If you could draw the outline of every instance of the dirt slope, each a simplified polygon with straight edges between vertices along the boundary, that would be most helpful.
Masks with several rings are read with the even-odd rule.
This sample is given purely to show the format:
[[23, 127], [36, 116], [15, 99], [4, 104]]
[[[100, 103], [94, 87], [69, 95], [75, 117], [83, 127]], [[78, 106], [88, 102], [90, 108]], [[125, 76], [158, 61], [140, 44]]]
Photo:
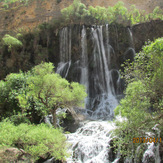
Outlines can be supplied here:
[[[18, 3], [12, 4], [8, 10], [3, 10], [1, 7], [2, 7], [2, 3], [0, 3], [0, 28], [0, 32], [11, 30], [16, 30], [32, 28], [43, 22], [47, 22], [53, 18], [53, 17], [57, 17], [60, 16], [60, 10], [65, 7], [69, 5], [74, 1], [72, 0], [29, 0], [28, 5], [24, 6], [23, 6]], [[157, 6], [161, 6], [159, 7], [163, 8], [163, 0], [120, 0], [124, 2], [126, 7], [130, 7], [130, 5], [135, 4], [137, 8], [145, 10], [148, 13], [152, 11]], [[83, 4], [84, 2], [88, 7], [89, 5], [96, 6], [103, 6], [107, 7], [108, 6], [113, 6], [116, 2], [117, 4], [117, 0], [82, 0]]]

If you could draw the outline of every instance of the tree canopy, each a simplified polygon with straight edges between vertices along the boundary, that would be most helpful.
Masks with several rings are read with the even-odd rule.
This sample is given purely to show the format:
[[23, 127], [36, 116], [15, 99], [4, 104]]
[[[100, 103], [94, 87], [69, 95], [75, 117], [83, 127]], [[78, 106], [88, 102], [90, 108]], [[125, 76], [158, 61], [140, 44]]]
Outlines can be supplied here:
[[53, 116], [53, 125], [57, 126], [56, 125], [56, 111], [58, 108], [71, 107], [76, 106], [80, 106], [84, 103], [84, 99], [86, 96], [85, 90], [84, 86], [74, 82], [70, 83], [65, 79], [63, 78], [58, 74], [54, 73], [54, 67], [52, 63], [43, 63], [33, 68], [31, 73], [32, 75], [28, 77], [27, 84], [28, 82], [28, 87], [29, 91], [27, 96], [33, 97], [33, 99], [36, 103], [38, 102], [44, 105], [44, 109], [48, 112], [51, 112]]
[[[0, 82], [0, 89], [2, 93], [0, 98], [1, 102], [2, 112], [5, 106], [6, 108], [8, 105], [11, 110], [15, 107], [15, 111], [20, 109], [22, 114], [30, 111], [32, 108], [37, 111], [40, 115], [44, 116], [50, 113], [53, 115], [53, 125], [56, 126], [56, 110], [59, 108], [78, 106], [82, 106], [84, 103], [84, 99], [87, 95], [84, 86], [74, 82], [70, 83], [59, 75], [54, 72], [54, 67], [52, 63], [42, 63], [36, 66], [30, 71], [26, 73], [12, 74], [8, 75], [5, 80]], [[10, 115], [6, 111], [3, 115]], [[6, 98], [10, 99], [10, 101], [5, 101]], [[11, 115], [13, 114], [11, 111]]]

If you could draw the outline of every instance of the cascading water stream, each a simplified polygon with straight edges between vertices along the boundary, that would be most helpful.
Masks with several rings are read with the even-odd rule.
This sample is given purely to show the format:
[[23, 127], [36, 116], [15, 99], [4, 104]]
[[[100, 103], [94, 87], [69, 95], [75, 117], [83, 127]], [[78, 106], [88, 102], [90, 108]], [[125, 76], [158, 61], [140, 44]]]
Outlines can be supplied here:
[[71, 60], [67, 62], [61, 62], [59, 63], [57, 68], [56, 73], [60, 74], [62, 77], [66, 78], [68, 74], [71, 64]]
[[130, 47], [134, 48], [134, 43], [133, 36], [132, 32], [130, 28], [127, 28], [129, 33], [130, 43]]
[[71, 60], [71, 28], [66, 27], [62, 29], [59, 34], [60, 36], [60, 62], [66, 62]]
[[[103, 120], [111, 120], [114, 114], [113, 110], [117, 105], [118, 103], [115, 96], [116, 93], [114, 87], [111, 72], [109, 69], [110, 59], [110, 51], [111, 46], [109, 44], [108, 25], [104, 28], [106, 35], [106, 39], [104, 42], [103, 31], [103, 25], [96, 28], [92, 28], [90, 33], [93, 46], [91, 57], [88, 56], [87, 47], [87, 33], [84, 25], [81, 31], [81, 55], [80, 60], [78, 65], [81, 73], [80, 78], [80, 83], [86, 86], [87, 90], [88, 96], [86, 100], [86, 105], [85, 112], [90, 113], [86, 114], [88, 118], [95, 121], [87, 121], [83, 122], [82, 127], [78, 129], [75, 133], [67, 135], [68, 142], [72, 144], [72, 146], [70, 150], [72, 153], [71, 157], [67, 159], [67, 163], [77, 163], [81, 162], [86, 163], [84, 162], [91, 163], [99, 163], [108, 162], [108, 154], [109, 142], [111, 139], [111, 135], [110, 133], [114, 126], [113, 124], [110, 124], [106, 121], [100, 121]], [[65, 37], [69, 37], [67, 33], [68, 29], [64, 29], [61, 33], [63, 38], [60, 39], [60, 41], [65, 40], [69, 40]], [[61, 74], [65, 68], [65, 63], [59, 63], [62, 65], [58, 67], [57, 72]], [[61, 49], [62, 58], [67, 58], [63, 56], [64, 50]], [[61, 58], [61, 61], [64, 62], [65, 60]], [[65, 74], [68, 74], [67, 70]]]
[[[80, 83], [86, 86], [87, 87], [85, 88], [89, 88], [88, 73], [88, 58], [87, 49], [87, 45], [86, 30], [84, 26], [83, 27], [81, 35], [81, 46], [82, 50], [81, 57], [80, 61], [81, 71]], [[87, 93], [89, 94], [88, 89], [87, 89]]]
[[59, 34], [60, 36], [60, 61], [57, 67], [56, 73], [60, 74], [62, 77], [66, 78], [68, 74], [70, 66], [71, 66], [71, 28], [66, 27], [62, 29]]
[[[92, 38], [94, 47], [92, 57], [93, 55], [93, 60], [94, 66], [90, 75], [90, 83], [93, 85], [90, 91], [90, 101], [89, 108], [94, 111], [91, 117], [94, 119], [102, 119], [104, 120], [112, 118], [114, 114], [113, 111], [115, 107], [116, 107], [118, 103], [115, 97], [115, 92], [112, 81], [112, 77], [110, 72], [108, 63], [110, 63], [110, 55], [110, 51], [108, 43], [108, 38], [106, 39], [106, 43], [104, 42], [103, 33], [103, 28], [104, 27], [100, 26], [96, 28], [92, 28]], [[108, 37], [108, 28], [106, 28], [106, 34]]]
[[114, 124], [109, 123], [105, 121], [89, 121], [91, 122], [86, 122], [86, 124], [82, 127], [78, 129], [75, 133], [67, 135], [68, 141], [68, 142], [72, 144], [72, 148], [70, 149], [74, 152], [73, 153], [70, 158], [67, 159], [67, 163], [101, 163], [108, 162], [109, 142], [111, 140], [111, 136], [110, 132], [114, 129]]

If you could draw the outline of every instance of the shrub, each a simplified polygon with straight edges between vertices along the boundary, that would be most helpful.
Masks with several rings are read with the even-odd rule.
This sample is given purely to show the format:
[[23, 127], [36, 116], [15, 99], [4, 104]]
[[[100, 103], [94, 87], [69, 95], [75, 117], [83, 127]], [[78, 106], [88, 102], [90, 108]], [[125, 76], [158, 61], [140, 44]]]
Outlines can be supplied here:
[[67, 149], [66, 139], [61, 130], [59, 129], [50, 128], [46, 125], [44, 124], [36, 125], [38, 126], [32, 125], [23, 124], [16, 126], [11, 123], [12, 122], [6, 121], [2, 121], [4, 122], [0, 122], [0, 149], [2, 149], [5, 147], [14, 147], [23, 149], [24, 151], [30, 155], [30, 156], [34, 161], [39, 159], [39, 157], [46, 158], [50, 155], [52, 157], [53, 157], [57, 160], [64, 160], [67, 155], [66, 149]]
[[4, 45], [7, 45], [8, 46], [10, 50], [15, 47], [21, 47], [23, 45], [21, 41], [18, 40], [18, 39], [7, 34], [2, 38]]
[[17, 96], [25, 92], [26, 90], [25, 88], [26, 84], [27, 76], [21, 72], [18, 74], [14, 73], [10, 74], [6, 77], [5, 81], [0, 81], [0, 93], [1, 91], [0, 98], [0, 106], [1, 116], [4, 117], [8, 117], [12, 115], [17, 114], [19, 112], [25, 112], [21, 108], [18, 103], [18, 99]]

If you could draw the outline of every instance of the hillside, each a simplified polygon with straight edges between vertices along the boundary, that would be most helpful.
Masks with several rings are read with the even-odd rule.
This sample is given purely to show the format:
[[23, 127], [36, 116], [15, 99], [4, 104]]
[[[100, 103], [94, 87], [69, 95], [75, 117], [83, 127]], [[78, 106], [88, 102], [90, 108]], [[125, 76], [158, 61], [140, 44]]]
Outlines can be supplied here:
[[[23, 28], [27, 29], [32, 28], [36, 26], [41, 23], [50, 21], [52, 18], [59, 17], [60, 15], [60, 10], [66, 7], [71, 4], [73, 0], [37, 0], [32, 1], [30, 0], [25, 4], [16, 2], [16, 3], [11, 4], [6, 7], [4, 2], [0, 2], [0, 13], [1, 17], [0, 22], [0, 32], [2, 32], [10, 30], [18, 30]], [[138, 9], [145, 10], [147, 14], [148, 13], [153, 11], [153, 10], [156, 6], [160, 6], [160, 8], [163, 8], [163, 1], [161, 0], [156, 0], [158, 1], [152, 0], [142, 0], [144, 1], [136, 0], [122, 0], [127, 8], [128, 8], [133, 4], [135, 4]], [[103, 6], [105, 7], [110, 6], [114, 6], [117, 1], [118, 0], [82, 0], [82, 2], [88, 6], [90, 5], [95, 6]]]

